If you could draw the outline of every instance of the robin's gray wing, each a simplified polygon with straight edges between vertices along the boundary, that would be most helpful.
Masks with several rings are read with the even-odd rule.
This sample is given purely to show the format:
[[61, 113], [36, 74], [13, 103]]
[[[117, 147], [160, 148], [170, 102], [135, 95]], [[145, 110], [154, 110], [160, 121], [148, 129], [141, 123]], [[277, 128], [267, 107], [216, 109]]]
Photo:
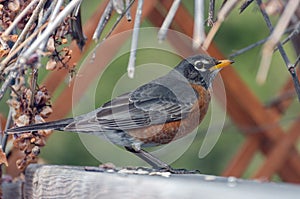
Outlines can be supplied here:
[[[152, 82], [142, 86], [135, 90], [134, 92], [125, 94], [105, 104], [100, 108], [92, 113], [89, 117], [81, 116], [80, 120], [75, 120], [74, 123], [66, 127], [65, 130], [70, 130], [75, 127], [77, 131], [84, 131], [88, 129], [92, 131], [119, 130], [126, 130], [139, 128], [149, 126], [155, 124], [161, 124], [167, 122], [179, 120], [186, 117], [197, 99], [196, 96], [178, 96], [174, 94], [173, 89], [183, 88], [177, 85], [170, 89], [160, 84]], [[189, 100], [183, 100], [181, 99], [188, 99]], [[183, 91], [181, 94], [185, 94]]]

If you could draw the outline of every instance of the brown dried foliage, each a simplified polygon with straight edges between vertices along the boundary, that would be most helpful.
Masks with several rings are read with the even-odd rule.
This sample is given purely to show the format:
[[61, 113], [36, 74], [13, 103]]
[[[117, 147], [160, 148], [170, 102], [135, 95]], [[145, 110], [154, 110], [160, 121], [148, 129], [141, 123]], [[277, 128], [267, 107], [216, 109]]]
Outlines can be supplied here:
[[[33, 95], [32, 91], [24, 86], [25, 79], [22, 77], [18, 79], [19, 85], [14, 85], [14, 89], [18, 92], [11, 94], [11, 99], [8, 100], [8, 104], [13, 108], [13, 118], [15, 126], [23, 126], [31, 124], [46, 122], [44, 119], [48, 117], [52, 112], [50, 101], [50, 95], [45, 87], [38, 88]], [[31, 132], [15, 135], [14, 143], [14, 147], [25, 153], [24, 158], [20, 159], [16, 162], [18, 168], [22, 170], [30, 163], [36, 161], [36, 157], [38, 156], [40, 151], [40, 147], [45, 146], [45, 140], [46, 136], [52, 132], [48, 130], [40, 130], [42, 131]], [[33, 105], [31, 103], [33, 99]]]

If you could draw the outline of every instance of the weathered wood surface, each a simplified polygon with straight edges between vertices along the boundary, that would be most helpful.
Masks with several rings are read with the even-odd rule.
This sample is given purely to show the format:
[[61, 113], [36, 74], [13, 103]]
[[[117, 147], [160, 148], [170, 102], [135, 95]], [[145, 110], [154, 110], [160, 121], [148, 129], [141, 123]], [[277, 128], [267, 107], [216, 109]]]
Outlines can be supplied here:
[[217, 198], [229, 198], [233, 199], [237, 198], [256, 199], [261, 198], [265, 199], [270, 198], [299, 198], [300, 192], [300, 186], [288, 184], [274, 183], [270, 183], [237, 179], [233, 177], [228, 178], [197, 174], [183, 175], [172, 175], [165, 177], [157, 175], [151, 176], [148, 174], [127, 174], [115, 172], [104, 172], [86, 171], [84, 167], [61, 166], [49, 165], [30, 165], [27, 169], [25, 175], [25, 183], [23, 187], [24, 198], [110, 198], [153, 198], [157, 199], [162, 198]]

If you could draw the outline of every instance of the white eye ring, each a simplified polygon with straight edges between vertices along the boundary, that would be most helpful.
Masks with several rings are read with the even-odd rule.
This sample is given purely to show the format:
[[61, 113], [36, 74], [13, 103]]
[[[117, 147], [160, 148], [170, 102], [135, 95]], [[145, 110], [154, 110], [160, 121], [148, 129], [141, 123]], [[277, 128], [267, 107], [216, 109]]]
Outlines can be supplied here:
[[204, 72], [207, 70], [204, 68], [204, 65], [200, 68], [197, 67], [197, 64], [203, 61], [198, 60], [194, 62], [194, 67], [197, 71]]

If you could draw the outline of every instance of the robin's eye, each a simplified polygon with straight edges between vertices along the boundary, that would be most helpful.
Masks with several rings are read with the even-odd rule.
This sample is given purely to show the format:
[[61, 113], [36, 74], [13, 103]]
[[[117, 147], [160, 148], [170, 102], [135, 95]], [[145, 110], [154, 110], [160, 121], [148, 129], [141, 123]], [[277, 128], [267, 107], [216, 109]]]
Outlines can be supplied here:
[[204, 62], [199, 60], [197, 60], [196, 62], [195, 60], [194, 67], [195, 69], [199, 71], [204, 72], [206, 71], [206, 69], [204, 65]]

